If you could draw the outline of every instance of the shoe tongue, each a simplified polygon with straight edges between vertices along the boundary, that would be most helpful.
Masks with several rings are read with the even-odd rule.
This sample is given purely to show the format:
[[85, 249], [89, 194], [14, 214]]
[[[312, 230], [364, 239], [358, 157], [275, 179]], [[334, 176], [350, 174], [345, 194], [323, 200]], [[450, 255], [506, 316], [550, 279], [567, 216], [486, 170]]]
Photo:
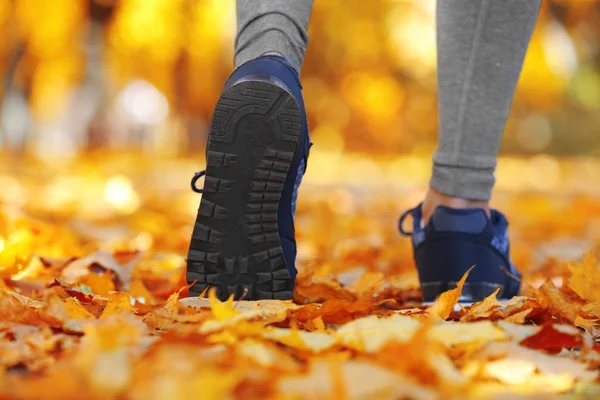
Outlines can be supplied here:
[[442, 206], [438, 206], [432, 216], [429, 223], [436, 232], [460, 232], [472, 234], [482, 233], [490, 221], [484, 210], [480, 208], [458, 209]]

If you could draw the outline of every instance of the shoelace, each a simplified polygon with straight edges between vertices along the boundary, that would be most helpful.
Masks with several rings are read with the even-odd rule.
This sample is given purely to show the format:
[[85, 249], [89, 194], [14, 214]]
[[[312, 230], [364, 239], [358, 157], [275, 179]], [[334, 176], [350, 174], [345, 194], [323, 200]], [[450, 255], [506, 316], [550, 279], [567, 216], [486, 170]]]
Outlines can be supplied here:
[[203, 193], [203, 189], [201, 189], [196, 186], [196, 182], [207, 173], [206, 172], [204, 169], [204, 171], [200, 171], [195, 173], [191, 181], [191, 187], [194, 192], [199, 193]]
[[406, 231], [403, 227], [405, 220], [406, 219], [408, 215], [410, 215], [414, 217], [414, 213], [416, 209], [417, 208], [413, 208], [406, 211], [402, 214], [400, 218], [398, 223], [398, 227], [400, 232], [403, 236], [412, 236], [414, 232], [410, 231]]

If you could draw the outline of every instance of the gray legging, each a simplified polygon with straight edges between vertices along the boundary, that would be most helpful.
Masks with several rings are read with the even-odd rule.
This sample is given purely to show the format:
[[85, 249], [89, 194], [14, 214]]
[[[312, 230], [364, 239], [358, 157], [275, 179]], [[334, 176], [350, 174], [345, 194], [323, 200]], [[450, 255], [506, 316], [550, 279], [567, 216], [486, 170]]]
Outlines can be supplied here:
[[[437, 0], [437, 35], [439, 110], [439, 132], [438, 147], [433, 157], [432, 187], [444, 194], [472, 200], [489, 200], [495, 180], [494, 175], [500, 142], [528, 45], [538, 16], [541, 0]], [[237, 66], [268, 52], [279, 52], [300, 71], [308, 41], [307, 29], [314, 0], [237, 0], [238, 33], [236, 38], [235, 61]]]

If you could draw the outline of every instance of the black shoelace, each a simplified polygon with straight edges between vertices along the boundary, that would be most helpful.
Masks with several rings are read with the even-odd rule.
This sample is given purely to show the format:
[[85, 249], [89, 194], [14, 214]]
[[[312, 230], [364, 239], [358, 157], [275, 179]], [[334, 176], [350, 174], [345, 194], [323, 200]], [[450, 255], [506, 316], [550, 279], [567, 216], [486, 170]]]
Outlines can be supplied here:
[[206, 175], [206, 171], [200, 171], [195, 173], [191, 181], [191, 187], [194, 192], [198, 193], [202, 193], [204, 191], [196, 186], [197, 180]]

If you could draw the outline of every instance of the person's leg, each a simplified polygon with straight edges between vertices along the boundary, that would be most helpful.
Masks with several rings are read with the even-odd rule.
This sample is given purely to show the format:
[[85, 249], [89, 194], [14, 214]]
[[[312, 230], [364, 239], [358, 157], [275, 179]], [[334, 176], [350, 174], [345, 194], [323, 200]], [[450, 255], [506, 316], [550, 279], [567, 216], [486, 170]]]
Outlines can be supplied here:
[[423, 205], [423, 215], [425, 224], [439, 204], [457, 208], [482, 207], [489, 213], [489, 201], [495, 180], [494, 173], [499, 145], [529, 42], [538, 16], [541, 0], [437, 0], [438, 83], [439, 93], [439, 133], [438, 148], [433, 157], [434, 164], [430, 190]]
[[314, 0], [237, 0], [237, 24], [238, 28], [235, 45], [235, 63], [237, 67], [264, 54], [273, 54], [283, 56], [299, 72], [303, 62], [308, 42], [307, 30]]
[[[216, 288], [218, 297], [223, 300], [231, 295], [250, 300], [292, 298], [296, 270], [295, 265], [296, 251], [294, 217], [297, 193], [307, 162], [310, 142], [299, 75], [308, 39], [306, 32], [313, 0], [237, 0], [238, 30], [235, 55], [236, 69], [227, 81], [213, 113], [208, 137], [206, 171], [193, 177], [192, 187], [203, 194], [191, 239], [187, 260], [187, 280], [191, 284], [190, 295], [197, 295], [208, 287]], [[205, 174], [203, 190], [196, 187], [196, 179]]]
[[[540, 0], [437, 0], [437, 13], [439, 114], [439, 137], [438, 148], [433, 158], [434, 165], [430, 188], [423, 203], [415, 208], [406, 212], [401, 219], [401, 233], [413, 236], [414, 253], [424, 300], [431, 301], [444, 291], [453, 287], [470, 267], [474, 266], [463, 288], [463, 301], [478, 301], [499, 289], [498, 297], [512, 297], [518, 293], [519, 287], [518, 273], [510, 259], [506, 218], [501, 213], [490, 209], [488, 203], [494, 183], [494, 172], [500, 141], [527, 49], [540, 7]], [[404, 231], [402, 224], [405, 217], [411, 214], [414, 220], [412, 233]]]

